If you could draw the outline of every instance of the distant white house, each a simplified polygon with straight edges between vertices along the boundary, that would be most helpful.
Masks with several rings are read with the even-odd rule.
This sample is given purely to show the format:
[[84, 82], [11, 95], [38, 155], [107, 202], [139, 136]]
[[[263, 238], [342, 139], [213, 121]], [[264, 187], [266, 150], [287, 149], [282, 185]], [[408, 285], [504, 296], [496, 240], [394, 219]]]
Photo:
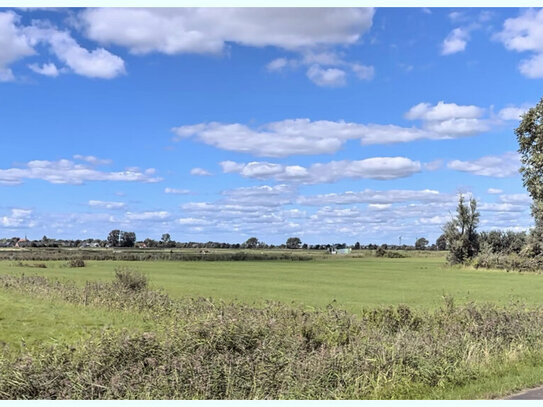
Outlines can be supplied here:
[[331, 247], [329, 250], [330, 254], [339, 254], [343, 255], [350, 254], [352, 250], [351, 248], [337, 249], [335, 247]]

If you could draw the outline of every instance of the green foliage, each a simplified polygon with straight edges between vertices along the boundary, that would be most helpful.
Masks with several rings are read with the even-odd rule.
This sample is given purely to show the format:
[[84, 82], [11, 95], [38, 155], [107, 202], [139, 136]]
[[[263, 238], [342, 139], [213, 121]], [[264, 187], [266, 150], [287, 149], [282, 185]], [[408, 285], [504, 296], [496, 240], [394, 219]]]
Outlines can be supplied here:
[[415, 243], [415, 249], [418, 250], [424, 250], [426, 249], [429, 242], [426, 238], [422, 237], [418, 239], [417, 239]]
[[535, 228], [530, 237], [528, 252], [531, 255], [537, 255], [543, 253], [543, 98], [539, 103], [524, 114], [521, 122], [515, 130], [519, 146], [519, 150], [522, 165], [520, 169], [523, 179], [523, 183], [533, 200], [532, 211], [535, 223]]
[[407, 256], [406, 255], [396, 251], [391, 251], [385, 250], [384, 246], [380, 246], [380, 247], [376, 249], [375, 254], [376, 257], [397, 258], [404, 258]]
[[115, 270], [115, 283], [120, 287], [125, 290], [135, 292], [139, 292], [147, 289], [148, 285], [148, 278], [143, 274], [127, 267], [117, 267]]
[[526, 245], [527, 237], [525, 232], [517, 232], [509, 231], [494, 230], [487, 232], [480, 232], [479, 239], [481, 250], [484, 249], [493, 253], [510, 254], [514, 253], [519, 254]]
[[261, 308], [241, 304], [199, 299], [172, 300], [164, 294], [148, 291], [133, 293], [116, 289], [115, 285], [91, 284], [81, 288], [41, 278], [0, 276], [0, 286], [7, 290], [45, 298], [60, 298], [91, 310], [101, 308], [141, 314], [155, 322], [154, 331], [142, 333], [127, 330], [109, 329], [73, 344], [61, 343], [0, 353], [0, 399], [409, 399], [432, 398], [437, 389], [448, 390], [492, 378], [493, 368], [528, 359], [541, 362], [543, 342], [543, 308], [527, 309], [520, 303], [504, 307], [468, 304], [457, 307], [450, 298], [434, 312], [418, 311], [406, 306], [366, 309], [358, 316], [332, 306], [322, 310], [312, 310], [270, 302]]
[[73, 268], [78, 268], [85, 267], [86, 265], [84, 260], [80, 258], [75, 258], [77, 259], [72, 259], [68, 261], [68, 267]]
[[245, 246], [250, 249], [253, 249], [257, 247], [259, 243], [258, 239], [255, 237], [251, 237], [245, 242]]
[[439, 236], [436, 241], [436, 249], [442, 251], [447, 250], [447, 243], [446, 236], [447, 235], [443, 234]]
[[477, 212], [477, 204], [474, 198], [470, 199], [469, 204], [465, 204], [464, 196], [460, 194], [457, 209], [457, 215], [443, 227], [444, 234], [449, 251], [448, 261], [452, 264], [463, 263], [474, 257], [479, 252], [479, 246], [478, 235], [476, 230], [479, 222], [479, 212]]
[[296, 249], [300, 248], [301, 244], [302, 243], [300, 238], [296, 237], [291, 237], [287, 239], [286, 244], [287, 248], [292, 249]]

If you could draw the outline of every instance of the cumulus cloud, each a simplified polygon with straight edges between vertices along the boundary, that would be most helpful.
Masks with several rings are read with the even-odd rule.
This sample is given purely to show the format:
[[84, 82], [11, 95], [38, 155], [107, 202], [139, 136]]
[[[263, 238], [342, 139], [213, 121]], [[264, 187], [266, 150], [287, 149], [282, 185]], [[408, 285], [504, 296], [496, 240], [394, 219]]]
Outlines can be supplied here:
[[87, 181], [113, 181], [136, 182], [152, 183], [161, 181], [161, 178], [152, 176], [154, 172], [153, 168], [142, 171], [134, 168], [116, 172], [110, 172], [100, 171], [90, 166], [82, 164], [77, 164], [72, 161], [66, 159], [62, 159], [57, 161], [37, 160], [30, 161], [20, 168], [16, 168], [0, 169], [0, 184], [9, 185], [14, 185], [23, 183], [26, 179], [38, 179], [57, 184], [72, 184], [76, 185], [85, 183]]
[[51, 25], [48, 21], [34, 20], [30, 26], [24, 26], [20, 24], [20, 17], [12, 11], [0, 12], [0, 81], [14, 80], [14, 75], [8, 65], [18, 60], [36, 54], [35, 47], [40, 44], [45, 44], [49, 46], [49, 51], [68, 68], [59, 69], [56, 64], [51, 62], [39, 64], [35, 63], [27, 65], [31, 70], [39, 74], [54, 77], [67, 70], [83, 76], [109, 79], [117, 76], [125, 72], [124, 61], [119, 57], [102, 48], [90, 51], [80, 45], [71, 35], [68, 31], [61, 31]]
[[434, 107], [428, 103], [420, 103], [412, 107], [405, 115], [406, 118], [411, 120], [420, 119], [426, 121], [443, 121], [462, 118], [463, 119], [472, 119], [480, 117], [484, 113], [484, 109], [473, 105], [464, 106], [453, 103], [447, 103], [440, 101]]
[[428, 189], [422, 190], [389, 190], [379, 191], [368, 189], [361, 191], [348, 191], [341, 193], [333, 193], [309, 196], [300, 196], [297, 200], [297, 204], [314, 206], [329, 205], [336, 205], [359, 204], [363, 203], [379, 205], [387, 205], [396, 203], [413, 202], [424, 202], [429, 203], [454, 201], [454, 196], [437, 191]]
[[73, 156], [74, 160], [84, 161], [90, 164], [95, 165], [108, 165], [112, 163], [112, 160], [108, 159], [102, 159], [92, 155], [83, 156], [85, 155], [83, 155], [78, 154]]
[[190, 53], [203, 54], [222, 54], [229, 43], [252, 47], [272, 46], [298, 54], [295, 58], [279, 57], [266, 65], [268, 71], [280, 71], [289, 66], [293, 68], [305, 65], [312, 65], [307, 72], [308, 78], [318, 85], [330, 87], [343, 86], [346, 81], [346, 71], [337, 68], [341, 65], [352, 65], [353, 72], [363, 79], [372, 79], [373, 67], [349, 63], [338, 57], [330, 50], [334, 47], [355, 44], [371, 28], [374, 12], [372, 8], [189, 8], [164, 9], [156, 8], [122, 9], [105, 8], [101, 9], [88, 9], [79, 14], [79, 18], [85, 34], [90, 38], [102, 44], [113, 44], [125, 47], [134, 54], [144, 54], [158, 52], [170, 55]]
[[421, 103], [411, 108], [405, 115], [410, 120], [421, 120], [422, 127], [405, 127], [394, 125], [368, 124], [340, 121], [293, 119], [267, 123], [255, 128], [239, 123], [230, 124], [215, 122], [181, 126], [173, 128], [176, 141], [192, 138], [209, 145], [225, 150], [249, 153], [257, 156], [280, 157], [298, 154], [330, 154], [336, 152], [349, 140], [358, 139], [363, 144], [383, 144], [414, 141], [424, 139], [447, 139], [470, 136], [489, 130], [494, 122], [482, 117], [486, 111], [479, 107], [471, 105], [464, 106], [453, 103], [440, 102], [433, 106], [428, 103]]
[[286, 205], [292, 203], [295, 199], [297, 191], [291, 186], [284, 184], [272, 186], [265, 185], [249, 187], [244, 187], [223, 191], [223, 195], [225, 198], [225, 202], [238, 204], [260, 205], [265, 207]]
[[38, 25], [34, 25], [25, 28], [25, 32], [31, 39], [34, 44], [41, 43], [45, 43], [49, 45], [52, 53], [72, 71], [79, 75], [94, 78], [110, 79], [125, 73], [124, 61], [119, 57], [102, 48], [98, 48], [94, 50], [90, 51], [83, 47], [66, 31], [61, 31], [52, 27], [45, 27]]
[[357, 63], [353, 63], [351, 67], [356, 76], [360, 79], [365, 80], [369, 80], [373, 79], [375, 72], [375, 70], [373, 66], [369, 66]]
[[191, 53], [214, 54], [222, 52], [228, 42], [255, 47], [273, 46], [289, 50], [299, 50], [321, 46], [354, 44], [371, 27], [374, 11], [370, 8], [200, 8], [150, 9], [104, 8], [85, 10], [79, 15], [87, 37], [103, 44], [113, 44], [125, 47], [135, 54], [143, 54], [154, 52], [169, 54]]
[[39, 64], [29, 64], [28, 67], [33, 71], [39, 74], [46, 76], [53, 77], [57, 77], [60, 73], [60, 72], [54, 63], [45, 63], [40, 66]]
[[10, 215], [0, 217], [0, 226], [7, 228], [13, 228], [26, 226], [27, 227], [33, 227], [33, 222], [31, 218], [32, 214], [32, 210], [16, 208], [10, 210]]
[[477, 175], [501, 178], [518, 175], [520, 166], [520, 161], [519, 154], [515, 152], [507, 152], [500, 156], [485, 156], [475, 160], [462, 161], [460, 160], [454, 160], [448, 163], [447, 167], [454, 170], [471, 173]]
[[503, 43], [506, 49], [518, 52], [531, 52], [531, 58], [521, 61], [519, 68], [520, 72], [525, 76], [529, 78], [543, 78], [543, 10], [538, 10], [530, 9], [523, 12], [517, 17], [505, 19], [502, 31], [497, 34], [496, 38]]
[[132, 221], [163, 221], [171, 218], [171, 214], [166, 211], [147, 211], [145, 212], [128, 212], [124, 215], [126, 219]]
[[285, 58], [278, 58], [273, 60], [266, 65], [266, 68], [270, 71], [280, 71], [284, 69], [289, 63], [289, 61]]
[[343, 70], [335, 68], [322, 68], [318, 65], [312, 65], [307, 71], [307, 77], [313, 82], [319, 86], [330, 87], [338, 87], [346, 85], [346, 74]]
[[401, 178], [410, 176], [421, 171], [421, 163], [404, 157], [374, 157], [362, 160], [354, 161], [347, 160], [324, 163], [315, 163], [308, 167], [293, 165], [286, 165], [263, 162], [252, 162], [243, 164], [227, 161], [220, 163], [225, 173], [237, 173], [247, 178], [266, 179], [274, 179], [278, 181], [287, 181], [306, 184], [329, 183], [345, 178], [387, 180]]
[[211, 176], [212, 174], [208, 171], [202, 168], [200, 168], [196, 167], [196, 168], [191, 169], [190, 173], [191, 175], [200, 176]]
[[520, 193], [522, 194], [504, 194], [499, 196], [499, 201], [503, 203], [518, 204], [530, 204], [532, 203], [532, 199], [529, 195], [525, 193]]
[[8, 66], [22, 58], [36, 54], [28, 37], [25, 33], [22, 27], [19, 26], [20, 21], [20, 17], [11, 11], [0, 12], [0, 81], [9, 81], [14, 79], [13, 71]]
[[526, 113], [529, 108], [527, 104], [522, 106], [508, 106], [502, 109], [498, 112], [498, 116], [503, 120], [508, 121], [510, 120], [515, 121], [520, 121], [522, 115]]
[[466, 47], [467, 43], [469, 39], [469, 31], [465, 28], [459, 27], [452, 30], [442, 43], [441, 52], [442, 55], [448, 55], [464, 51]]
[[488, 188], [487, 193], [492, 194], [499, 194], [503, 193], [503, 190], [502, 189], [492, 188]]
[[122, 209], [126, 207], [126, 203], [122, 202], [103, 201], [99, 200], [89, 200], [88, 205], [92, 207], [102, 208], [107, 209]]
[[185, 195], [190, 193], [190, 191], [186, 189], [182, 189], [166, 187], [164, 190], [164, 193], [169, 194], [181, 195]]

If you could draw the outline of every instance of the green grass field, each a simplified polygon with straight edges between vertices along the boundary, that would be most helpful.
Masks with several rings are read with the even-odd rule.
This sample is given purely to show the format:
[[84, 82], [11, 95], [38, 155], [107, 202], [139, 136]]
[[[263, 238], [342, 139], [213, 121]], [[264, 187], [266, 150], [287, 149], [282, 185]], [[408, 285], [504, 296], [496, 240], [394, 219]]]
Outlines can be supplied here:
[[274, 262], [132, 262], [88, 261], [86, 268], [64, 268], [64, 262], [46, 262], [47, 269], [14, 266], [14, 262], [0, 261], [0, 274], [37, 274], [64, 280], [72, 280], [82, 284], [89, 280], [112, 280], [116, 266], [125, 265], [142, 272], [148, 276], [153, 287], [163, 289], [174, 297], [210, 297], [247, 303], [262, 303], [265, 299], [306, 305], [312, 307], [323, 307], [335, 301], [338, 306], [355, 313], [364, 307], [406, 304], [416, 308], [434, 308], [440, 306], [444, 295], [451, 296], [458, 302], [489, 302], [505, 304], [515, 301], [525, 302], [528, 306], [542, 303], [543, 278], [540, 274], [453, 268], [446, 266], [444, 257], [391, 259], [370, 257], [357, 258], [338, 258], [305, 262], [278, 261]]
[[[189, 297], [211, 297], [215, 299], [264, 306], [268, 300], [314, 308], [323, 308], [330, 304], [356, 314], [367, 308], [404, 304], [419, 310], [431, 310], [443, 306], [443, 296], [452, 296], [456, 303], [474, 302], [506, 305], [512, 302], [520, 302], [529, 307], [542, 305], [543, 276], [538, 274], [447, 267], [444, 256], [413, 257], [398, 259], [367, 257], [336, 257], [311, 261], [170, 262], [162, 261], [137, 262], [87, 261], [85, 268], [67, 268], [64, 261], [46, 261], [47, 268], [22, 267], [14, 261], [0, 261], [0, 274], [27, 275], [41, 275], [82, 285], [87, 281], [113, 281], [115, 267], [126, 266], [146, 274], [153, 289], [162, 289], [174, 298]], [[107, 327], [144, 331], [153, 330], [153, 322], [133, 313], [80, 306], [42, 298], [30, 298], [22, 294], [0, 288], [0, 342], [17, 349], [23, 343], [29, 346], [42, 343], [56, 342], [71, 343]], [[519, 371], [515, 376], [499, 370], [488, 380], [458, 389], [445, 389], [435, 393], [435, 397], [489, 397], [543, 381], [543, 373], [538, 366], [525, 361], [509, 366], [508, 371]], [[24, 264], [32, 265], [37, 262], [29, 261]]]

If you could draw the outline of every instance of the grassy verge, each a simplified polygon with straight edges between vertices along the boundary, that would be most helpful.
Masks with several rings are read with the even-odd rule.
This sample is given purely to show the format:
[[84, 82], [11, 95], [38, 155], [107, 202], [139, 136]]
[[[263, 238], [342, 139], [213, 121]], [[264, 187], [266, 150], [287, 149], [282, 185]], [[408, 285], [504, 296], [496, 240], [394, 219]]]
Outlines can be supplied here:
[[67, 302], [59, 298], [31, 295], [11, 290], [0, 289], [0, 347], [7, 346], [12, 349], [16, 349], [23, 345], [29, 348], [44, 344], [52, 344], [57, 342], [68, 343], [74, 343], [104, 329], [114, 329], [129, 328], [135, 332], [152, 330], [154, 326], [153, 320], [143, 318], [141, 314], [106, 309], [98, 307], [86, 307], [81, 304], [75, 304]]
[[163, 293], [148, 290], [140, 277], [124, 272], [112, 283], [88, 283], [83, 288], [38, 277], [0, 276], [0, 284], [7, 293], [60, 302], [90, 311], [128, 314], [153, 322], [152, 333], [129, 329], [111, 329], [68, 345], [62, 340], [51, 345], [4, 352], [0, 358], [0, 398], [93, 399], [378, 399], [475, 398], [501, 395], [541, 380], [537, 366], [543, 359], [543, 309], [514, 304], [504, 307], [485, 305], [454, 305], [450, 299], [435, 311], [418, 311], [405, 306], [365, 309], [358, 316], [333, 307], [314, 311], [272, 302], [260, 307], [198, 299], [175, 300]]

